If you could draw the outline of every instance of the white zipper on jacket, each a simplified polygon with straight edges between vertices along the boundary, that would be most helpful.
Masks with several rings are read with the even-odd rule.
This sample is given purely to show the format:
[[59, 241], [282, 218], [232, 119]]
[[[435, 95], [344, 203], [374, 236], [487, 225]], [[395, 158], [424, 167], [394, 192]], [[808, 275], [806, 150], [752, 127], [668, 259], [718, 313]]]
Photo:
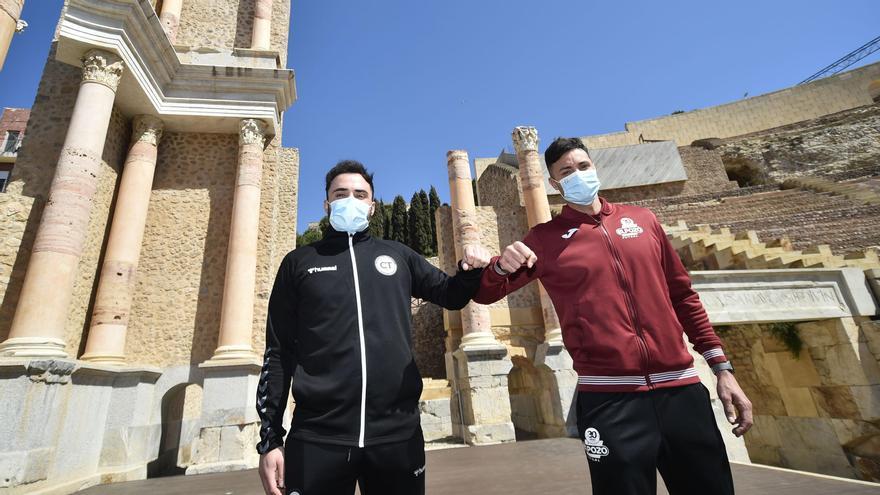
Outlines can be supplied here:
[[360, 430], [358, 444], [360, 448], [364, 448], [365, 424], [365, 413], [367, 382], [367, 377], [366, 356], [362, 309], [358, 275], [357, 264], [353, 246], [353, 235], [349, 233], [348, 241], [353, 273], [356, 301], [360, 347], [361, 361], [362, 383], [362, 389], [360, 415]]

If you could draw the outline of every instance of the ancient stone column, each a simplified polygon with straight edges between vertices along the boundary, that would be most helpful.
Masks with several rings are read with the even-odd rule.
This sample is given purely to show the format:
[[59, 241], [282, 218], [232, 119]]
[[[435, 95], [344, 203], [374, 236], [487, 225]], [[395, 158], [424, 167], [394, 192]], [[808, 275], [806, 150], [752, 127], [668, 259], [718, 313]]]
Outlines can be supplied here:
[[92, 200], [97, 188], [103, 150], [116, 90], [123, 72], [123, 63], [115, 54], [100, 50], [91, 50], [82, 58], [83, 74], [65, 139], [36, 236], [8, 340], [0, 345], [0, 355], [67, 357], [64, 335], [78, 264], [86, 237], [92, 206]]
[[17, 29], [21, 11], [23, 6], [24, 0], [0, 0], [0, 69], [2, 69], [13, 36]]
[[[545, 342], [537, 347], [534, 362], [543, 383], [551, 386], [545, 386], [537, 398], [538, 402], [550, 406], [541, 409], [538, 420], [537, 431], [540, 437], [552, 437], [578, 434], [571, 410], [577, 384], [577, 375], [574, 371], [572, 359], [563, 346], [560, 324], [554, 307], [544, 287], [539, 283], [539, 291], [545, 330]], [[538, 134], [534, 127], [516, 127], [512, 133], [512, 138], [517, 154], [523, 195], [529, 227], [551, 220], [549, 204], [547, 198], [542, 167], [538, 155]]]
[[85, 353], [80, 359], [120, 366], [125, 363], [125, 342], [146, 220], [157, 156], [157, 147], [163, 131], [163, 124], [160, 119], [147, 115], [139, 115], [133, 119], [132, 144], [124, 165], [95, 301]]
[[[455, 253], [457, 259], [462, 259], [465, 246], [480, 244], [479, 231], [473, 194], [469, 158], [467, 152], [463, 150], [452, 150], [447, 152], [447, 162], [450, 190]], [[487, 306], [470, 301], [460, 312], [462, 323], [462, 338], [460, 346], [464, 348], [473, 348], [483, 346], [496, 346], [500, 345], [491, 332], [491, 320]]]
[[[514, 441], [515, 434], [511, 416], [507, 377], [512, 365], [505, 346], [496, 340], [491, 331], [491, 320], [487, 306], [471, 302], [460, 311], [463, 336], [458, 349], [447, 355], [447, 373], [457, 393], [453, 401], [461, 415], [453, 418], [453, 429], [467, 444], [485, 444]], [[480, 243], [473, 193], [469, 159], [467, 153], [461, 149], [447, 152], [447, 164], [450, 184], [453, 227], [453, 241], [457, 258], [461, 259], [465, 246]]]
[[[538, 134], [534, 127], [515, 127], [511, 135], [516, 151], [528, 224], [530, 228], [538, 224], [551, 220], [550, 208], [544, 183], [544, 176], [538, 153]], [[540, 298], [545, 328], [545, 341], [562, 345], [562, 338], [560, 324], [554, 307], [544, 287], [539, 283]]]
[[160, 21], [171, 43], [175, 43], [179, 27], [179, 22], [181, 14], [183, 0], [164, 0], [161, 9], [159, 16]]
[[271, 24], [271, 18], [272, 0], [255, 0], [255, 6], [254, 23], [253, 27], [251, 48], [255, 50], [270, 50]]
[[261, 120], [243, 119], [240, 124], [238, 170], [234, 195], [232, 217], [228, 247], [218, 346], [211, 360], [242, 359], [254, 359], [256, 355], [251, 345], [252, 336], [254, 296], [256, 273], [263, 149], [265, 125]]

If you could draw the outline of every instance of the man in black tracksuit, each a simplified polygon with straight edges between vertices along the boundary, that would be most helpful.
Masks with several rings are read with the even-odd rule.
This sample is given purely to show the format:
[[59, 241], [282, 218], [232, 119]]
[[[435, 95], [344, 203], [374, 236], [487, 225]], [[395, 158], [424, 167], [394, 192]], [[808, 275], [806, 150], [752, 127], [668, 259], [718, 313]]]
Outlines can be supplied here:
[[[479, 247], [468, 247], [457, 274], [451, 277], [429, 264], [423, 257], [401, 243], [370, 237], [365, 221], [373, 207], [372, 177], [358, 162], [346, 161], [335, 166], [327, 176], [327, 205], [332, 226], [323, 239], [290, 252], [281, 263], [269, 302], [265, 358], [257, 393], [257, 407], [262, 423], [257, 451], [261, 454], [260, 473], [266, 494], [329, 495], [353, 494], [356, 480], [363, 495], [424, 494], [425, 459], [418, 404], [423, 385], [411, 349], [411, 297], [424, 299], [449, 309], [461, 309], [478, 289], [482, 267], [488, 263], [489, 254]], [[282, 420], [292, 380], [295, 407], [287, 443]]]

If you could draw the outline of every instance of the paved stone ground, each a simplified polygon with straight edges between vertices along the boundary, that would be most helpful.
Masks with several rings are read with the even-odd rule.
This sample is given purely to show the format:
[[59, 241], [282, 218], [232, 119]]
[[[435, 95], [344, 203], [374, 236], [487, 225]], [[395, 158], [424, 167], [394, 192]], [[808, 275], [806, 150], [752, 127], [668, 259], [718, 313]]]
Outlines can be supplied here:
[[[590, 494], [586, 462], [581, 443], [575, 439], [549, 439], [514, 443], [503, 445], [428, 451], [427, 490], [428, 494], [487, 495], [582, 494]], [[733, 471], [738, 495], [843, 495], [880, 494], [880, 484], [857, 482], [759, 466], [734, 464]], [[197, 494], [218, 495], [263, 495], [256, 470], [183, 477], [169, 477], [94, 487], [78, 493], [82, 495], [193, 495]], [[659, 480], [658, 494], [669, 495]]]

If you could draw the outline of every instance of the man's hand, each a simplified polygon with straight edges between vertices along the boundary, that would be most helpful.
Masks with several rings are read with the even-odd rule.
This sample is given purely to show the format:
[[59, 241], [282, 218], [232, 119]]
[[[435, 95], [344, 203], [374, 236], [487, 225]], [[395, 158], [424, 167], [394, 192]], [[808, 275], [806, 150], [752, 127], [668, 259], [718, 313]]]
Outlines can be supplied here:
[[526, 245], [519, 241], [517, 241], [512, 244], [508, 245], [503, 251], [497, 263], [501, 269], [508, 273], [512, 273], [524, 266], [531, 268], [537, 260], [537, 258], [533, 251]]
[[261, 455], [259, 465], [259, 473], [264, 490], [266, 495], [284, 495], [284, 489], [285, 485], [284, 476], [284, 455], [281, 447], [278, 447], [265, 454]]
[[476, 244], [472, 244], [468, 245], [465, 245], [463, 250], [462, 269], [466, 271], [477, 268], [483, 268], [487, 266], [491, 259], [491, 255], [482, 245]]
[[738, 384], [733, 374], [727, 370], [722, 370], [717, 375], [717, 393], [723, 405], [726, 417], [731, 424], [736, 425], [732, 432], [738, 437], [744, 435], [751, 427], [753, 423], [752, 405]]

